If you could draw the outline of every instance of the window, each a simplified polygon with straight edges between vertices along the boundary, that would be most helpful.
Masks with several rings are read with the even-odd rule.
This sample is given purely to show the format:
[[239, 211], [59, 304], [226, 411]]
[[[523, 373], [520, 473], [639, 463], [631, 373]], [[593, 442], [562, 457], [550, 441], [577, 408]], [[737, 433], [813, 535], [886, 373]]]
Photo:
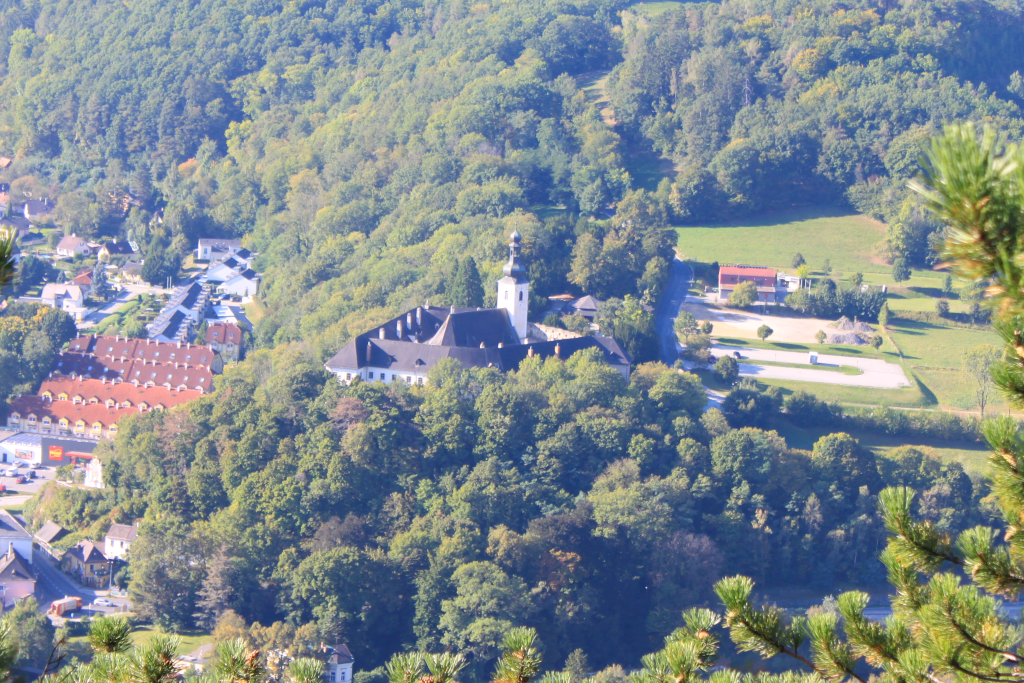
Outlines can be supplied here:
[[411, 376], [407, 376], [406, 375], [405, 380], [407, 384], [411, 384], [412, 382], [412, 378]]
[[332, 669], [331, 673], [330, 674], [330, 682], [332, 683], [336, 683], [336, 675], [334, 670]]
[[504, 296], [505, 300], [508, 300], [508, 291], [506, 291]]
[[11, 413], [10, 418], [11, 422], [16, 423], [18, 423], [20, 419], [20, 415], [19, 414], [15, 412], [16, 413]]
[[373, 371], [369, 371], [368, 374], [368, 378], [370, 379], [374, 379], [374, 373]]
[[519, 301], [523, 301], [523, 295], [524, 295], [523, 291], [520, 291], [519, 294]]
[[111, 436], [116, 435], [117, 431], [117, 425], [115, 425], [117, 424], [111, 425], [108, 431]]
[[346, 380], [351, 380], [351, 373], [346, 373]]

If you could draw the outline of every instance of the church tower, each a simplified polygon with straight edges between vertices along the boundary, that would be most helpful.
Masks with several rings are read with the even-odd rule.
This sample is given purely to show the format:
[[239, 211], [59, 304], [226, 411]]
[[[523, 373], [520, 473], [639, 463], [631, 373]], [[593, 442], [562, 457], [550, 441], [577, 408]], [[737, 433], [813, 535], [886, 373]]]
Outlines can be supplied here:
[[512, 325], [521, 342], [526, 342], [528, 325], [527, 318], [529, 295], [529, 282], [526, 276], [526, 272], [519, 260], [521, 235], [515, 230], [510, 237], [509, 250], [509, 259], [503, 268], [504, 277], [498, 280], [498, 293], [497, 308], [505, 309]]

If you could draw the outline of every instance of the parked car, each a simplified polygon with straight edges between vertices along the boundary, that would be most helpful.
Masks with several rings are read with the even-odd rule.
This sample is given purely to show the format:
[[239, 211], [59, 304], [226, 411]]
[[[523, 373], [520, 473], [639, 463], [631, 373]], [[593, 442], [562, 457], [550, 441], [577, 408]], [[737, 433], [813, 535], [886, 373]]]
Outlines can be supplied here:
[[26, 473], [25, 477], [30, 480], [32, 479], [36, 479], [37, 475], [35, 471], [31, 470], [30, 470]]
[[32, 462], [29, 466], [32, 470], [38, 469], [42, 466], [38, 463]]
[[15, 480], [16, 485], [17, 484], [24, 484], [28, 482], [27, 478], [26, 477], [22, 475], [18, 475]]
[[735, 351], [734, 350], [733, 355], [736, 359], [741, 359], [742, 357], [739, 351]]
[[13, 477], [17, 476], [17, 472], [14, 468], [10, 468], [3, 471], [3, 476], [9, 477]]
[[113, 606], [113, 602], [106, 598], [99, 598], [94, 600], [93, 604], [99, 606]]

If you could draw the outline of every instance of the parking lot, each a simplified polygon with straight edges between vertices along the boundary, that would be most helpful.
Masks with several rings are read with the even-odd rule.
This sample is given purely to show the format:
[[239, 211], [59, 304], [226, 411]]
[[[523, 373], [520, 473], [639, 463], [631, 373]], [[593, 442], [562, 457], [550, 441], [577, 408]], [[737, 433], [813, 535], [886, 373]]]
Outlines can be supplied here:
[[[0, 504], [12, 504], [11, 494], [21, 494], [29, 496], [34, 495], [44, 483], [53, 479], [55, 475], [55, 469], [51, 467], [39, 466], [34, 469], [23, 463], [0, 463], [0, 483], [5, 487], [6, 495], [0, 499]], [[24, 477], [26, 481], [19, 483], [19, 477]]]

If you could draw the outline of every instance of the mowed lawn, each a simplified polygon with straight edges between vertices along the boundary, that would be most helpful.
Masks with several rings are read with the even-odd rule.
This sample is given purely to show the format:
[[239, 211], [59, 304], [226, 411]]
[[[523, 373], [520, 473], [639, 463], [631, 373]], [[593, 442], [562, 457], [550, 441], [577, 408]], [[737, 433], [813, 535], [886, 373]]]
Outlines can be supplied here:
[[892, 267], [872, 261], [875, 247], [884, 235], [885, 225], [868, 217], [852, 213], [847, 209], [820, 207], [802, 207], [738, 221], [704, 226], [676, 228], [678, 235], [678, 247], [684, 256], [701, 262], [736, 263], [791, 269], [793, 254], [799, 251], [814, 270], [820, 269], [827, 258], [835, 270], [846, 272], [866, 272], [887, 273]]

